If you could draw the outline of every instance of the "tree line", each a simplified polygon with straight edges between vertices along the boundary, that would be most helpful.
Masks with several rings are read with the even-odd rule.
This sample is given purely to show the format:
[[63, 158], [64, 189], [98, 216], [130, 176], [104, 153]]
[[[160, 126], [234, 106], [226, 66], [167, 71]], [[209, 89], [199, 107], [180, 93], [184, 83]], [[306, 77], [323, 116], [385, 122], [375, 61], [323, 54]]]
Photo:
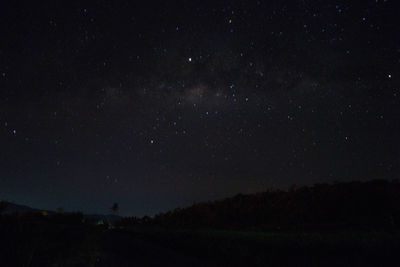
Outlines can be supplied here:
[[168, 212], [159, 214], [151, 218], [146, 216], [142, 218], [130, 217], [123, 218], [120, 222], [120, 226], [137, 225], [152, 225], [168, 227], [190, 228], [194, 227], [257, 230], [297, 230], [301, 229], [308, 230], [363, 229], [392, 228], [400, 228], [400, 185], [399, 181], [374, 180], [366, 182], [346, 182], [329, 184], [321, 183], [310, 186], [294, 186], [289, 190], [271, 189], [265, 192], [253, 194], [239, 194], [233, 197], [222, 200], [195, 204], [185, 208], [178, 208]]

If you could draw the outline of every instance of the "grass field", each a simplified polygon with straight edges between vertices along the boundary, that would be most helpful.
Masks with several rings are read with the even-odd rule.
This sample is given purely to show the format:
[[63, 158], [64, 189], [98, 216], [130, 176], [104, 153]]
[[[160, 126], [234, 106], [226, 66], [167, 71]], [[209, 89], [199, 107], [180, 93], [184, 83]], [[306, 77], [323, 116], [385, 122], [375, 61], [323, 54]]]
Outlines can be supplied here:
[[359, 232], [318, 233], [274, 232], [248, 232], [205, 229], [201, 230], [181, 230], [149, 228], [143, 227], [123, 231], [135, 238], [145, 240], [163, 247], [171, 248], [185, 255], [196, 258], [201, 262], [205, 262], [219, 266], [350, 266], [378, 266], [382, 264], [387, 265], [393, 262], [400, 262], [397, 253], [400, 242], [400, 233], [379, 231]]
[[343, 230], [334, 232], [310, 231], [243, 231], [191, 228], [165, 228], [147, 225], [137, 225], [128, 227], [111, 229], [82, 221], [79, 216], [64, 216], [60, 215], [48, 216], [35, 215], [22, 217], [17, 215], [0, 217], [0, 266], [177, 266], [340, 266], [400, 266], [400, 257], [398, 252], [400, 247], [400, 230], [358, 231]]

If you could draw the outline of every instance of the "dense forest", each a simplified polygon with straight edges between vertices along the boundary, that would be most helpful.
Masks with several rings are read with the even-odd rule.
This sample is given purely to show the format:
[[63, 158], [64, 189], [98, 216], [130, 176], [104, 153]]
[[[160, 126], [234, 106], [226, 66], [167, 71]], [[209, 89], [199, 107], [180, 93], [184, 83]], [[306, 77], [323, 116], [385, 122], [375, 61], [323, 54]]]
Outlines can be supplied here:
[[400, 224], [400, 185], [399, 181], [374, 180], [366, 182], [356, 182], [325, 184], [316, 184], [312, 186], [294, 186], [289, 190], [271, 189], [265, 192], [245, 195], [241, 194], [222, 200], [200, 203], [184, 208], [180, 208], [164, 213], [159, 214], [151, 218], [147, 217], [140, 218], [130, 217], [123, 218], [119, 224], [123, 226], [141, 224], [171, 227], [198, 227], [240, 230], [326, 230], [358, 229], [362, 230], [399, 228]]

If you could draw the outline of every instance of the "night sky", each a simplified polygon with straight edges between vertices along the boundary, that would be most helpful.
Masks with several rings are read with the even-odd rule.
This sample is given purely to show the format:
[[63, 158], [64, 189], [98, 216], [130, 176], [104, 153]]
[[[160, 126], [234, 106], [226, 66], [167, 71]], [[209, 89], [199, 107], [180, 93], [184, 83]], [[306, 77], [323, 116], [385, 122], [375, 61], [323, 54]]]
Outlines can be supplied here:
[[51, 210], [59, 207], [91, 213], [108, 213], [113, 202], [119, 202], [121, 215], [152, 214], [196, 202], [227, 197], [240, 193], [260, 192], [272, 187], [287, 188], [294, 184], [298, 185], [340, 181], [400, 178], [400, 9], [394, 0], [337, 1], [327, 0], [269, 1], [244, 1], [167, 1], [163, 3], [147, 1], [97, 1], [96, 5], [84, 5], [76, 2], [45, 4], [18, 5], [10, 1], [0, 9], [0, 199]]

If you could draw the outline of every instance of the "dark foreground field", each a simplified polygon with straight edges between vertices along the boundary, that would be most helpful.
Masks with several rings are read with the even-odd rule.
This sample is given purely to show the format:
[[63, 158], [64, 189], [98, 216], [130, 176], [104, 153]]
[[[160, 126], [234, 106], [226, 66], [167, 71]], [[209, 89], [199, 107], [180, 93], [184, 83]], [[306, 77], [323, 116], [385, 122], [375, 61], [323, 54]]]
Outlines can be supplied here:
[[43, 220], [28, 224], [17, 218], [7, 219], [2, 218], [0, 266], [399, 266], [400, 233], [387, 231], [340, 232], [334, 233], [274, 232], [252, 232], [213, 230], [199, 230], [166, 229], [144, 226], [125, 229], [109, 229], [84, 223], [66, 223], [58, 221]]
[[22, 212], [20, 208], [10, 212], [11, 204], [3, 202], [3, 208], [6, 212], [0, 216], [0, 266], [218, 266], [400, 266], [400, 183], [396, 181], [390, 182], [377, 180], [363, 183], [358, 182], [315, 185], [311, 187], [295, 188], [289, 191], [271, 190], [263, 193], [248, 195], [239, 195], [223, 200], [196, 204], [183, 209], [178, 209], [151, 217], [125, 217], [108, 221], [114, 225], [97, 225], [101, 220], [95, 216], [85, 216], [81, 213], [46, 212], [29, 209]]
[[400, 262], [398, 253], [399, 243], [399, 233], [377, 232], [308, 233], [278, 233], [248, 232], [213, 230], [175, 230], [138, 229], [134, 230], [118, 230], [106, 232], [103, 241], [103, 252], [100, 257], [100, 261], [97, 266], [112, 266], [115, 262], [107, 260], [121, 259], [122, 266], [130, 266], [138, 260], [140, 266], [202, 266], [397, 266]]

